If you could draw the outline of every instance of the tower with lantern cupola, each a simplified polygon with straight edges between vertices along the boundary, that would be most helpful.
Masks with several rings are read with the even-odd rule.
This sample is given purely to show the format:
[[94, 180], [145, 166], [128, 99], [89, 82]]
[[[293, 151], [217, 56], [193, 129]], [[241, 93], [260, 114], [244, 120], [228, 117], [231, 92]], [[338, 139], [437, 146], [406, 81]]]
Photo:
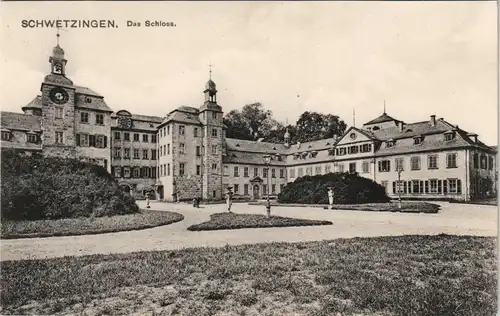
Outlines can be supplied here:
[[223, 114], [222, 107], [217, 102], [217, 91], [215, 82], [211, 79], [211, 68], [210, 70], [210, 77], [205, 86], [204, 94], [205, 98], [204, 103], [199, 110], [199, 117], [203, 127], [203, 150], [202, 154], [203, 160], [202, 166], [203, 170], [202, 175], [202, 195], [203, 199], [212, 200], [217, 200], [222, 199], [223, 195], [222, 188], [223, 166], [222, 162], [223, 146], [225, 139], [223, 124]]
[[41, 86], [42, 112], [43, 150], [44, 155], [55, 155], [65, 157], [75, 157], [76, 154], [75, 149], [76, 144], [75, 135], [75, 111], [74, 107], [75, 101], [75, 88], [72, 81], [66, 77], [66, 67], [67, 61], [64, 55], [64, 51], [59, 44], [59, 33], [57, 33], [57, 44], [53, 49], [52, 54], [49, 59], [51, 69], [50, 73], [45, 78]]

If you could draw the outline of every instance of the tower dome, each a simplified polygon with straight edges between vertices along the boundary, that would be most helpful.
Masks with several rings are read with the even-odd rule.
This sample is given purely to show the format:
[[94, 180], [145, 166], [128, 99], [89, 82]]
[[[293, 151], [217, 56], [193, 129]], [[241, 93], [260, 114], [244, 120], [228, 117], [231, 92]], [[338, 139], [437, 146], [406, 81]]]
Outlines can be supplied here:
[[64, 51], [59, 45], [58, 43], [53, 49], [53, 53], [52, 56], [56, 58], [62, 58], [63, 60], [64, 56]]
[[210, 79], [209, 79], [206, 84], [205, 87], [206, 90], [216, 90], [216, 85], [214, 81]]

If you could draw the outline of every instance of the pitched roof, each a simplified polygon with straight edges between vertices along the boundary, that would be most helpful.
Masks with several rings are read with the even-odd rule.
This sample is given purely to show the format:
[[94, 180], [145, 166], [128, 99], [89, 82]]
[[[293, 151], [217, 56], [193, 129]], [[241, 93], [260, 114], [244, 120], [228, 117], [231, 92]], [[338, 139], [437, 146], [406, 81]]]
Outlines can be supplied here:
[[6, 112], [2, 111], [0, 114], [0, 127], [5, 128], [12, 130], [32, 131], [37, 132], [41, 132], [41, 126], [40, 122], [41, 118], [40, 116], [29, 115], [25, 114], [10, 112]]
[[266, 153], [275, 153], [284, 154], [287, 150], [283, 144], [279, 144], [264, 142], [245, 140], [226, 138], [226, 142], [227, 150], [239, 151], [241, 152]]
[[86, 98], [83, 96], [78, 96], [77, 94], [75, 105], [76, 107], [88, 109], [92, 110], [96, 110], [109, 112], [113, 112], [113, 111], [106, 103], [102, 97], [100, 97], [90, 98], [93, 100], [89, 103], [86, 102]]
[[92, 95], [90, 96], [104, 97], [98, 93], [87, 87], [82, 86], [74, 85], [75, 89], [75, 93], [79, 94]]
[[[261, 153], [261, 155], [257, 154], [253, 152], [238, 151], [228, 150], [227, 155], [223, 156], [223, 162], [226, 163], [250, 164], [259, 165], [265, 165], [264, 156], [265, 152]], [[270, 164], [271, 166], [275, 166], [286, 165], [286, 158], [283, 154], [281, 161], [277, 160], [272, 160]]]
[[201, 121], [199, 119], [197, 110], [196, 108], [196, 112], [193, 112], [194, 108], [188, 107], [181, 107], [170, 112], [165, 118], [162, 122], [161, 125], [168, 123], [173, 121], [181, 123], [197, 125], [202, 125]]
[[42, 99], [40, 95], [37, 95], [32, 101], [23, 107], [22, 108], [23, 112], [26, 109], [34, 108], [41, 109], [42, 107]]
[[386, 122], [393, 121], [397, 121], [397, 120], [388, 115], [384, 112], [383, 114], [376, 118], [364, 124], [365, 125], [381, 123]]
[[418, 122], [409, 124], [404, 124], [401, 132], [400, 128], [396, 126], [372, 131], [369, 131], [374, 137], [382, 141], [391, 139], [408, 138], [412, 138], [416, 136], [432, 134], [441, 133], [445, 132], [454, 128], [453, 126], [440, 119], [441, 120], [436, 120], [436, 123], [433, 127], [429, 121]]

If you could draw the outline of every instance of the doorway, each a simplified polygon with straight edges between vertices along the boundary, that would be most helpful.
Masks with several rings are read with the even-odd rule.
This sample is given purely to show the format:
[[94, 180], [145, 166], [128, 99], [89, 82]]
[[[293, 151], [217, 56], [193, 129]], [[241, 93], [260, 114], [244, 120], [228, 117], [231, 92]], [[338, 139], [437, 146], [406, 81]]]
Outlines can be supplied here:
[[254, 199], [258, 199], [259, 197], [259, 185], [255, 184], [253, 187], [253, 197]]

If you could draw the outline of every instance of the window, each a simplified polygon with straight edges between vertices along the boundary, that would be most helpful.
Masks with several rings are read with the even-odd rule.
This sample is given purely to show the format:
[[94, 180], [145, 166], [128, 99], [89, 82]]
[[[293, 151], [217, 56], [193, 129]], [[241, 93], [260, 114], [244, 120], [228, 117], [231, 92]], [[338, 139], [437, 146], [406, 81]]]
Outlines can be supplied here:
[[[36, 143], [38, 140], [38, 136], [39, 135], [30, 133], [28, 134], [27, 135], [27, 141], [30, 143]], [[7, 134], [8, 132], [10, 136], [10, 134], [8, 131]], [[2, 138], [3, 140], [3, 137]]]
[[325, 174], [331, 173], [331, 166], [332, 165], [328, 164], [324, 166]]
[[151, 167], [151, 168], [151, 176], [154, 180], [157, 176], [156, 174], [157, 168], [153, 167]]
[[193, 133], [194, 137], [198, 137], [198, 128], [196, 127], [194, 127]]
[[280, 184], [280, 192], [283, 192], [285, 185], [284, 184]]
[[179, 143], [179, 154], [184, 154], [185, 152], [185, 144], [183, 143]]
[[258, 168], [254, 168], [254, 177], [257, 177], [258, 175]]
[[104, 125], [104, 115], [102, 114], [96, 114], [96, 125]]
[[306, 167], [306, 175], [310, 175], [308, 176], [312, 175], [312, 167]]
[[429, 155], [428, 158], [428, 169], [438, 169], [438, 156], [436, 155]]
[[276, 178], [276, 169], [272, 168], [274, 169], [271, 169], [271, 176], [272, 178]]
[[391, 141], [387, 141], [386, 146], [386, 148], [390, 148], [394, 147], [395, 143], [393, 140], [389, 140]]
[[411, 181], [412, 185], [412, 193], [422, 193], [423, 189], [420, 185], [420, 182], [422, 181], [417, 180], [413, 180]]
[[143, 134], [143, 135], [142, 139], [143, 137], [143, 142], [147, 142], [145, 143], [149, 142], [149, 135], [147, 134]]
[[414, 145], [418, 145], [422, 143], [422, 138], [420, 137], [415, 137], [414, 140]]
[[124, 148], [124, 159], [130, 159], [130, 149], [128, 148]]
[[159, 129], [159, 137], [161, 138], [163, 135], [163, 129]]
[[228, 166], [224, 166], [223, 171], [224, 176], [229, 176], [229, 170]]
[[124, 178], [130, 178], [130, 168], [128, 167], [123, 167], [123, 172]]
[[185, 171], [185, 164], [183, 163], [179, 163], [179, 175], [182, 176], [184, 175]]
[[164, 166], [162, 165], [160, 165], [159, 174], [161, 176], [165, 175], [164, 174]]
[[400, 170], [403, 171], [404, 169], [404, 158], [397, 158], [395, 159], [396, 171]]
[[244, 177], [249, 177], [249, 168], [248, 167], [244, 167]]
[[127, 132], [125, 132], [124, 135], [124, 141], [130, 141], [130, 134]]
[[381, 184], [382, 188], [383, 186], [387, 192], [388, 182], [389, 181], [382, 181]]
[[320, 175], [321, 173], [321, 166], [316, 166], [315, 169], [315, 175]]
[[139, 154], [139, 149], [134, 149], [133, 152], [133, 158], [136, 159], [140, 159]]
[[114, 175], [116, 178], [120, 178], [121, 176], [121, 168], [119, 167], [115, 167], [114, 170]]
[[264, 168], [263, 171], [263, 177], [266, 178], [268, 177], [268, 168]]
[[218, 129], [213, 128], [212, 131], [211, 135], [213, 136], [211, 137], [217, 137], [217, 133], [218, 135], [217, 130]]
[[95, 138], [95, 147], [100, 148], [107, 148], [107, 136], [101, 135], [96, 135]]
[[298, 168], [298, 177], [302, 177], [303, 175], [303, 168]]
[[266, 184], [263, 184], [263, 192], [266, 196], [268, 193], [268, 188]]
[[358, 153], [358, 151], [359, 147], [357, 146], [349, 146], [348, 149], [348, 154], [354, 154]]
[[168, 125], [167, 125], [165, 130], [165, 126], [164, 128], [164, 134], [165, 136], [165, 132], [166, 130], [166, 135], [170, 135], [170, 126]]
[[196, 146], [196, 156], [201, 156], [201, 146]]
[[89, 114], [86, 112], [81, 112], [80, 115], [80, 122], [83, 123], [88, 123], [89, 121]]
[[212, 117], [213, 119], [217, 119], [217, 112], [212, 112]]
[[368, 161], [364, 161], [363, 163], [362, 161], [362, 172], [365, 173], [369, 173], [370, 171], [370, 163]]
[[142, 159], [146, 159], [147, 161], [148, 157], [148, 150], [146, 149], [143, 150]]
[[216, 192], [214, 189], [212, 192], [212, 197], [215, 198], [216, 198]]
[[151, 151], [151, 158], [152, 160], [156, 160], [156, 158], [157, 150], [153, 149]]
[[244, 195], [248, 195], [249, 193], [249, 185], [248, 184], [244, 184]]
[[493, 165], [494, 163], [493, 158], [494, 157], [490, 156], [488, 158], [488, 168], [489, 170], [493, 170]]
[[351, 173], [355, 173], [356, 171], [356, 164], [354, 161], [353, 163], [349, 163], [349, 172]]
[[140, 136], [139, 134], [135, 133], [133, 135], [133, 141], [135, 142], [139, 142]]
[[459, 179], [448, 179], [448, 191], [449, 193], [453, 193], [460, 194], [461, 192], [461, 180]]
[[63, 108], [61, 107], [56, 107], [55, 110], [55, 118], [58, 119], [62, 119], [63, 117]]
[[168, 176], [172, 175], [171, 174], [171, 170], [169, 162], [167, 165], [167, 171], [166, 169], [167, 175]]
[[438, 181], [434, 179], [433, 180], [429, 180], [429, 193], [438, 193]]
[[119, 159], [121, 158], [121, 149], [119, 148], [114, 148], [114, 158]]
[[480, 168], [483, 169], [487, 169], [487, 157], [485, 155], [481, 155], [480, 158]]
[[295, 169], [293, 168], [294, 169], [290, 169], [290, 177], [291, 179], [295, 178]]
[[120, 132], [116, 131], [114, 133], [114, 139], [116, 140], [120, 140], [121, 137], [119, 136], [121, 135]]
[[136, 178], [140, 178], [140, 168], [134, 168], [133, 171], [133, 177]]
[[276, 192], [276, 184], [272, 184], [271, 188], [272, 192], [270, 193], [275, 194]]
[[240, 185], [236, 184], [234, 186], [234, 193], [238, 193], [239, 191], [239, 186]]
[[239, 177], [239, 169], [236, 165], [234, 168], [234, 177]]
[[[168, 156], [169, 154], [170, 156], [170, 144], [168, 144], [166, 145], [167, 151], [166, 150]], [[164, 153], [165, 151], [165, 144], [164, 146]]]
[[385, 161], [380, 161], [378, 162], [379, 172], [389, 172], [390, 170], [390, 161], [388, 160], [383, 160]]
[[201, 166], [200, 165], [196, 165], [196, 175], [201, 175]]
[[285, 169], [280, 169], [280, 178], [285, 178]]
[[183, 125], [179, 125], [179, 135], [185, 135], [185, 126]]
[[479, 156], [476, 152], [473, 156], [473, 167], [476, 169], [480, 168], [479, 167]]
[[450, 132], [452, 133], [447, 133], [443, 136], [445, 136], [445, 141], [450, 141], [454, 139], [454, 133]]
[[369, 152], [371, 152], [371, 144], [364, 144], [360, 146], [360, 152], [364, 153]]
[[211, 146], [212, 150], [212, 154], [215, 155], [217, 154], [217, 145], [213, 145]]
[[64, 142], [63, 136], [63, 132], [60, 131], [56, 131], [55, 134], [55, 143], [58, 144], [63, 144]]
[[89, 135], [87, 134], [77, 134], [77, 146], [78, 144], [78, 136], [79, 138], [79, 146], [84, 147], [89, 147]]
[[151, 141], [152, 143], [156, 143], [157, 141], [157, 136], [155, 135], [151, 135]]
[[456, 155], [457, 157], [456, 153], [451, 153], [447, 154], [447, 168], [457, 168], [457, 164]]
[[218, 168], [217, 167], [217, 163], [214, 163], [211, 165], [212, 171], [216, 172]]
[[420, 162], [420, 157], [418, 156], [413, 156], [415, 157], [411, 157], [410, 162], [411, 160], [411, 170], [419, 170], [421, 169]]
[[344, 164], [337, 164], [337, 166], [338, 172], [343, 173], [344, 171]]
[[337, 148], [336, 150], [337, 152], [335, 153], [339, 156], [340, 155], [345, 155], [346, 153], [346, 148]]

